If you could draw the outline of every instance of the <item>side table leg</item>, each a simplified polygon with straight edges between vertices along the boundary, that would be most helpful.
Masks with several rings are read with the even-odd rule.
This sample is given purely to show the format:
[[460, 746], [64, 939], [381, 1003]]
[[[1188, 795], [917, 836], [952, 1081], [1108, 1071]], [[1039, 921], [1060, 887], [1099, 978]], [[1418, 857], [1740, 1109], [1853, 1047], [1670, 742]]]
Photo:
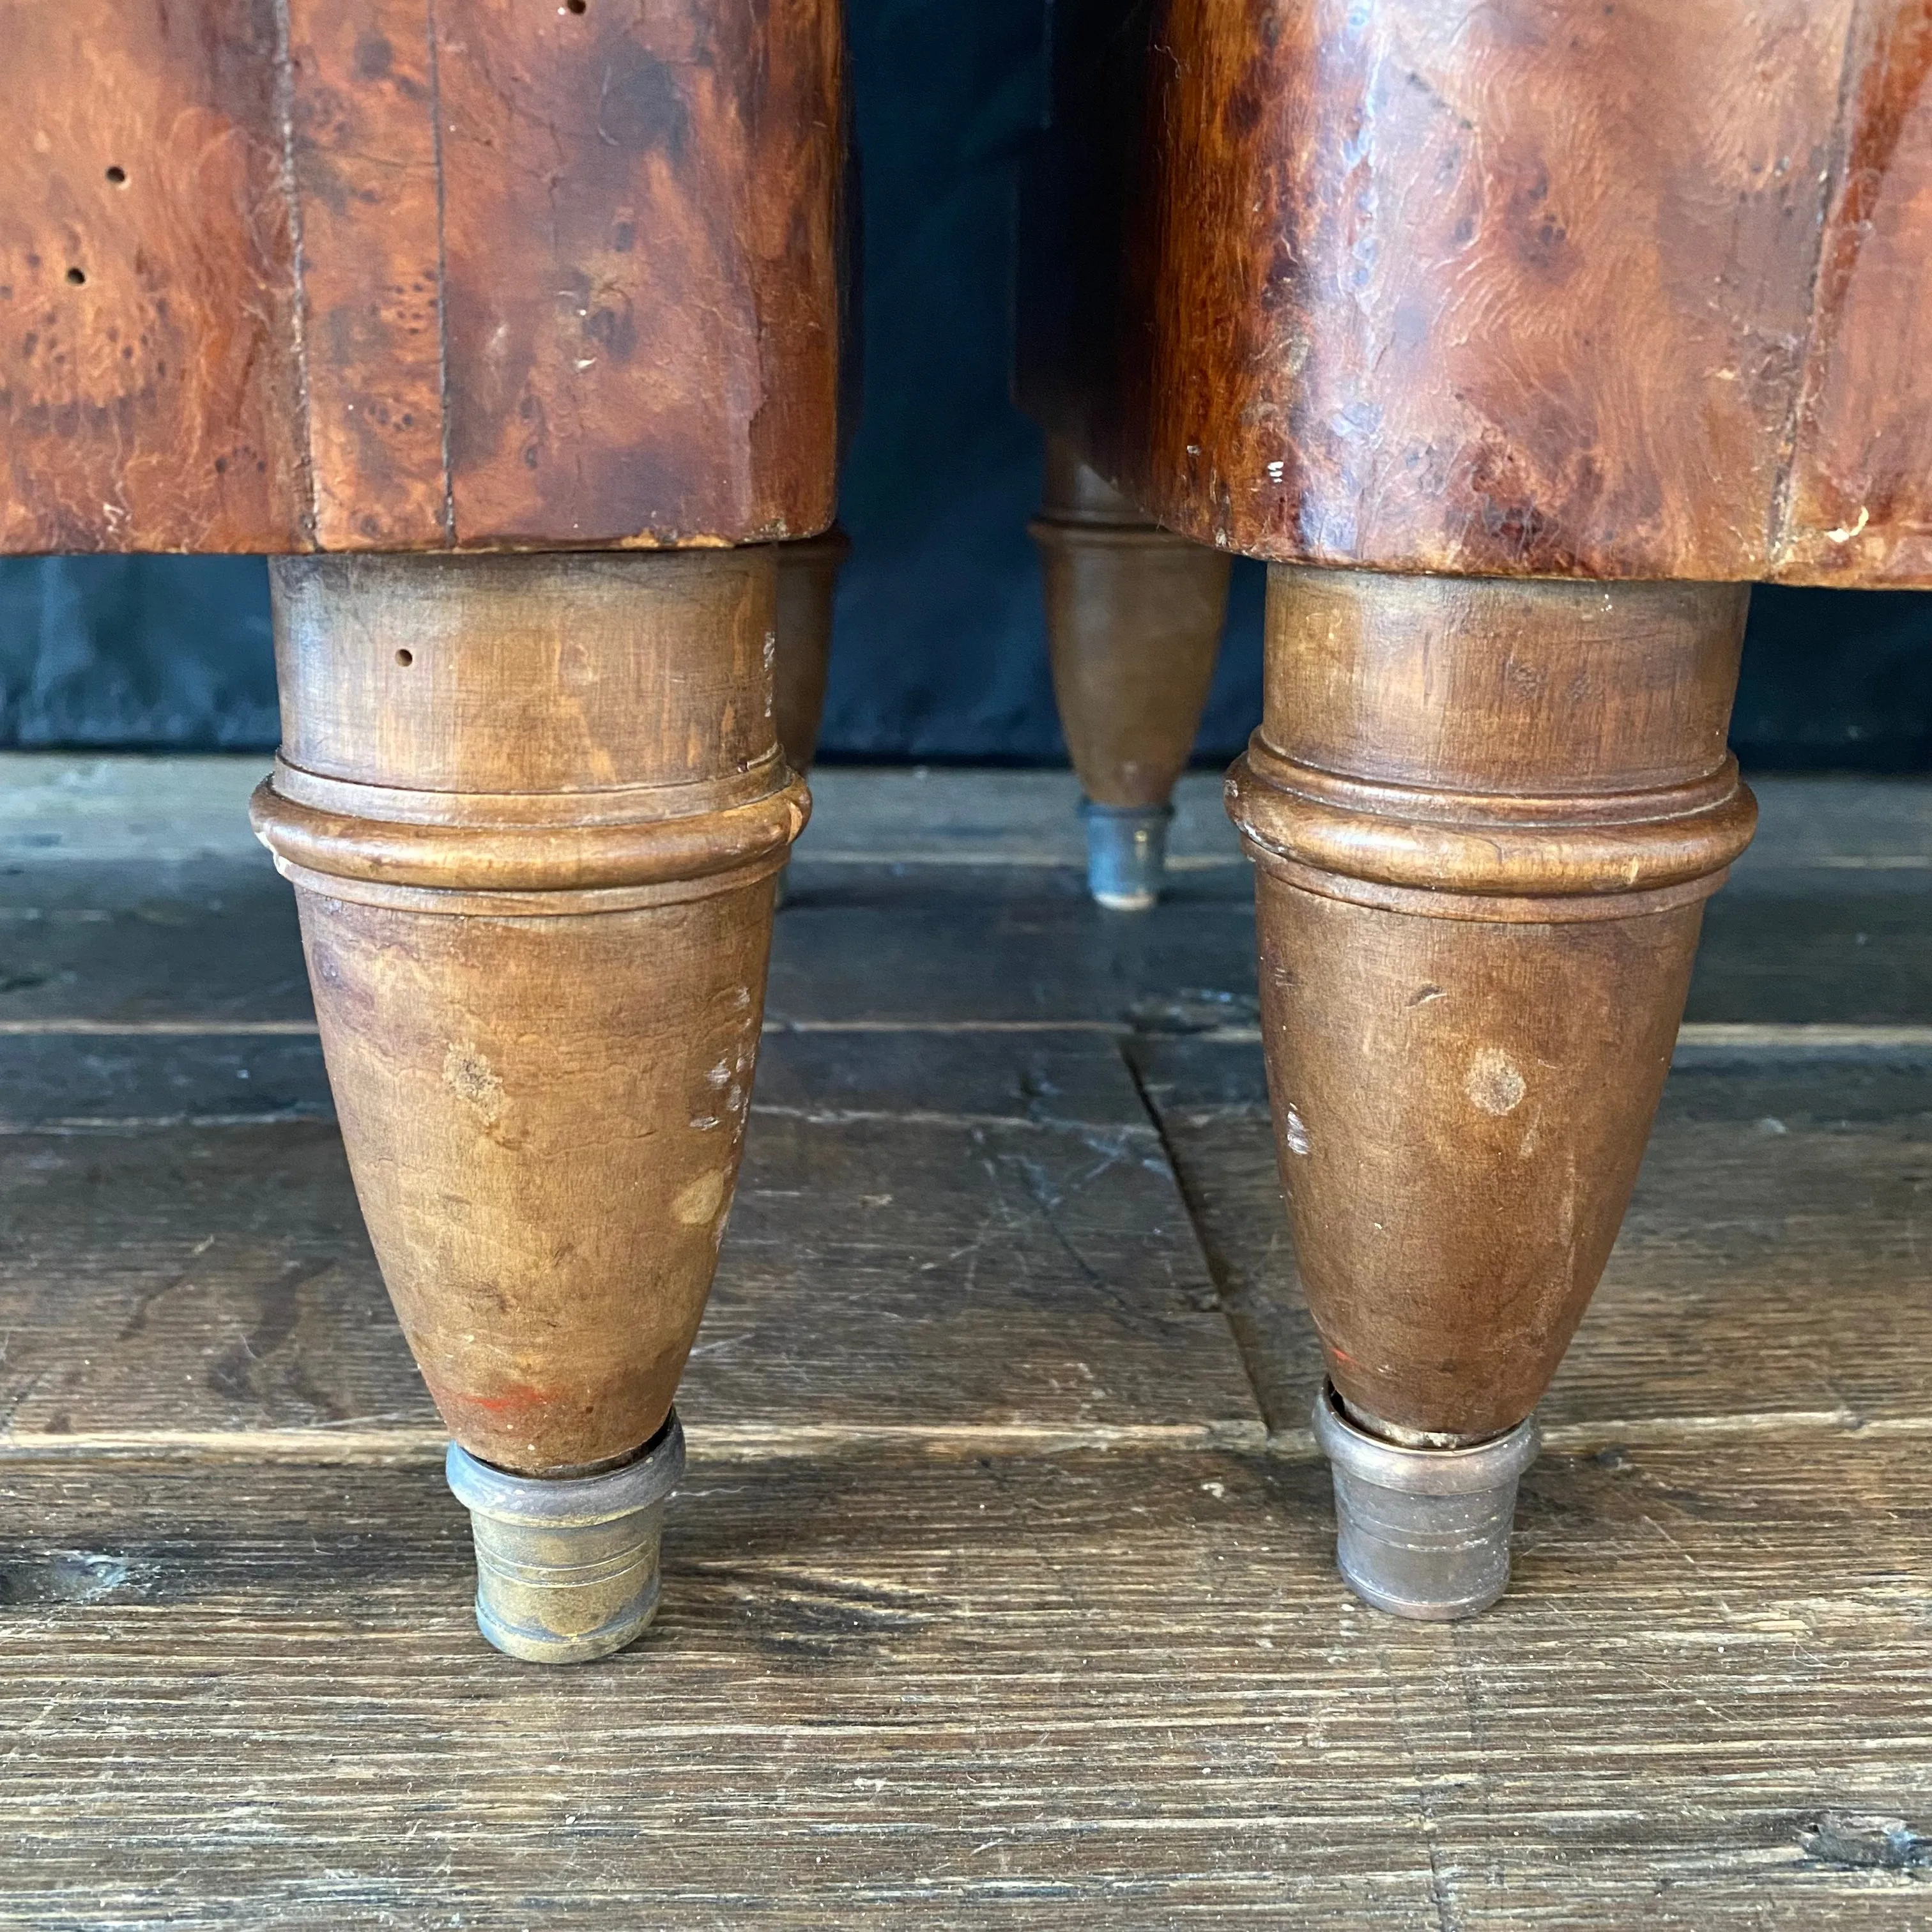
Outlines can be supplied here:
[[[852, 547], [847, 533], [836, 526], [819, 537], [772, 545], [777, 572], [774, 664], [776, 721], [780, 744], [790, 769], [802, 778], [809, 773], [815, 757], [828, 680], [836, 580]], [[774, 882], [775, 903], [782, 907], [786, 897], [788, 872], [782, 869]]]
[[818, 537], [772, 545], [778, 572], [774, 675], [777, 729], [782, 746], [791, 770], [802, 776], [808, 773], [815, 756], [826, 687], [832, 634], [833, 602], [838, 576], [851, 549], [850, 538], [836, 526]]
[[1048, 441], [1045, 505], [1030, 528], [1041, 550], [1052, 675], [1061, 724], [1084, 795], [1090, 889], [1098, 902], [1115, 910], [1145, 910], [1161, 891], [1172, 791], [1190, 756], [1211, 683], [1226, 610], [1231, 563], [1226, 554], [1160, 529], [1058, 442]]
[[1502, 1591], [1516, 1476], [1535, 1454], [1532, 1415], [1598, 1283], [1628, 1204], [1670, 1060], [1706, 899], [1750, 837], [1756, 808], [1725, 746], [1748, 592], [1745, 586], [1463, 580], [1276, 567], [1270, 575], [1264, 722], [1229, 777], [1230, 810], [1257, 865], [1260, 992], [1271, 1098], [1300, 1268], [1328, 1360], [1316, 1432], [1334, 1462], [1344, 1577], [1371, 1604], [1414, 1617], [1470, 1615]]
[[682, 1454], [671, 1402], [707, 1296], [735, 1180], [759, 1037], [776, 874], [808, 807], [776, 742], [767, 645], [774, 624], [775, 571], [768, 550], [626, 554], [284, 559], [272, 566], [284, 743], [254, 807], [257, 830], [296, 888], [325, 1054], [359, 1200], [403, 1330], [452, 1436], [452, 1484], [473, 1512], [483, 1631], [511, 1654], [550, 1662], [608, 1654], [640, 1633], [657, 1602], [657, 1528]]

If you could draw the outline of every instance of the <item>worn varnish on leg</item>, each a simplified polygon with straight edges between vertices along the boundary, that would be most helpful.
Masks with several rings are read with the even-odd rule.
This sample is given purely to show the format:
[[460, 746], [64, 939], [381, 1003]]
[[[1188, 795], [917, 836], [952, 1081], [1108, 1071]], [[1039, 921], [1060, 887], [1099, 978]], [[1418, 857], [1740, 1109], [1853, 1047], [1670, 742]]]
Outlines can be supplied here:
[[1049, 438], [1043, 510], [1030, 527], [1041, 551], [1052, 674], [1060, 718], [1086, 800], [1091, 890], [1101, 903], [1120, 910], [1153, 905], [1160, 888], [1173, 789], [1190, 756], [1213, 676], [1226, 610], [1231, 562], [1226, 555], [1160, 529], [1059, 441]]
[[1270, 577], [1264, 724], [1230, 777], [1230, 808], [1258, 865], [1261, 1003], [1280, 1155], [1303, 1276], [1344, 1421], [1421, 1455], [1414, 1482], [1434, 1481], [1454, 1456], [1523, 1424], [1548, 1382], [1598, 1282], [1630, 1195], [1681, 1017], [1704, 902], [1748, 840], [1756, 809], [1724, 742], [1748, 592], [1740, 586], [1543, 584], [1276, 569]]
[[256, 796], [256, 826], [296, 890], [323, 1045], [356, 1186], [386, 1280], [424, 1376], [461, 1450], [513, 1475], [578, 1475], [633, 1456], [661, 1434], [702, 1312], [733, 1192], [760, 1026], [775, 873], [805, 818], [806, 797], [777, 747], [770, 666], [775, 579], [769, 552], [751, 550], [620, 556], [299, 560], [273, 572], [285, 739], [274, 775]]

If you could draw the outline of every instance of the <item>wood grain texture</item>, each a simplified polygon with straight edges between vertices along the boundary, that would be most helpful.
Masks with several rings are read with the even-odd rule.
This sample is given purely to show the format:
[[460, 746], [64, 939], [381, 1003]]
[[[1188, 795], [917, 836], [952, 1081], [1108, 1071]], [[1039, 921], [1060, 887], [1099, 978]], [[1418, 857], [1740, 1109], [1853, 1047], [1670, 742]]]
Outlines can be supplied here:
[[311, 1027], [296, 1034], [244, 1034], [200, 1030], [190, 1034], [114, 1033], [77, 1036], [69, 1031], [0, 1036], [0, 1134], [109, 1126], [240, 1124], [302, 1119], [333, 1119], [334, 1110], [317, 1040]]
[[439, 164], [438, 57], [426, 0], [289, 0], [290, 158], [301, 232], [307, 458], [313, 484], [313, 544], [320, 550], [441, 548], [454, 538], [454, 506], [445, 464], [442, 184]]
[[[766, 1045], [739, 1196], [681, 1403], [696, 1432], [866, 1429], [1135, 1429], [1237, 1423], [1247, 1412], [1225, 1340], [1199, 1310], [1215, 1287], [1234, 1319], [1270, 1426], [1300, 1431], [1321, 1366], [1282, 1210], [1258, 1042], [1144, 1038], [1130, 1047], [1186, 1196], [1205, 1262], [1110, 1045], [1088, 1036], [777, 1036]], [[438, 1428], [386, 1306], [332, 1130], [256, 1122], [200, 1131], [152, 1118], [130, 1132], [0, 1138], [8, 1240], [0, 1317], [9, 1340], [0, 1405], [16, 1436], [369, 1435], [400, 1428], [426, 1454]], [[1932, 1095], [1926, 1060], [1760, 1054], [1681, 1066], [1666, 1087], [1652, 1148], [1602, 1287], [1540, 1411], [1547, 1426], [1598, 1445], [1607, 1432], [1900, 1424], [1922, 1412], [1919, 1318], [1929, 1286], [1918, 1246]]]
[[[107, 754], [0, 750], [0, 864], [15, 882], [75, 866], [134, 861], [148, 868], [218, 856], [266, 862], [245, 819], [248, 800], [265, 769], [260, 754]], [[1080, 866], [1086, 854], [1078, 828], [1064, 822], [1078, 799], [1077, 783], [1067, 771], [837, 766], [819, 772], [806, 851], [819, 862], [1030, 868]], [[1921, 778], [1760, 774], [1754, 782], [1761, 808], [1760, 831], [1732, 877], [1739, 884], [1770, 872], [1809, 874], [1821, 908], [1857, 874], [1897, 878], [1932, 872], [1932, 784]], [[1168, 865], [1190, 872], [1234, 872], [1246, 862], [1225, 812], [1222, 775], [1203, 771], [1185, 776], [1176, 788]]]
[[283, 559], [272, 572], [284, 747], [251, 807], [257, 830], [294, 885], [322, 1043], [358, 1193], [399, 1318], [437, 1406], [462, 1447], [498, 1467], [535, 1475], [584, 1468], [635, 1451], [663, 1427], [704, 1305], [736, 1179], [761, 1027], [775, 875], [808, 806], [776, 742], [771, 671], [776, 569], [767, 550], [752, 547], [653, 556]]
[[308, 497], [303, 442], [294, 237], [284, 179], [276, 16], [271, 0], [198, 0], [180, 7], [12, 0], [0, 10], [0, 42], [8, 48], [0, 102], [0, 550], [277, 550], [304, 542]]
[[[1904, 1932], [1922, 1920], [1932, 1814], [1922, 1209], [1932, 1059], [1706, 1059], [1681, 1069], [1606, 1285], [1546, 1406], [1556, 1440], [1524, 1485], [1512, 1592], [1487, 1619], [1450, 1630], [1378, 1618], [1336, 1583], [1327, 1475], [1294, 1435], [1262, 1453], [1202, 1452], [1259, 1435], [1202, 1256], [1114, 1040], [1088, 1030], [1000, 1032], [973, 1011], [1123, 1009], [1185, 949], [1100, 950], [1039, 884], [940, 863], [910, 878], [825, 867], [800, 997], [914, 1016], [893, 1030], [770, 1034], [731, 1234], [682, 1396], [695, 1453], [668, 1529], [664, 1611], [639, 1650], [578, 1674], [521, 1671], [476, 1636], [467, 1528], [434, 1467], [442, 1436], [386, 1307], [333, 1131], [319, 1122], [0, 1136], [0, 1923], [40, 1928], [475, 1926], [1304, 1924], [1390, 1932], [1679, 1924], [1727, 1932]], [[8, 860], [0, 928], [41, 934], [46, 1006], [266, 1001], [295, 952], [244, 866], [143, 879], [139, 866]], [[1229, 1252], [1280, 1236], [1257, 1042], [1169, 1036], [1130, 1042], [1227, 1287]], [[296, 1073], [302, 1037], [0, 1034], [40, 1054], [33, 1091], [112, 1096]], [[1799, 862], [1919, 854], [1911, 813], [1802, 805], [1769, 816]], [[908, 940], [851, 992], [890, 923], [954, 959], [922, 968]], [[1786, 867], [1780, 892], [1862, 874]], [[151, 782], [164, 841], [184, 822]], [[1312, 1346], [1288, 1377], [1304, 1412]]]
[[177, 1024], [314, 1028], [314, 1012], [302, 963], [292, 896], [258, 847], [259, 856], [142, 864], [140, 861], [10, 868], [0, 916], [0, 1027]]
[[1130, 16], [1090, 3], [1059, 8], [1058, 123], [1036, 169], [1035, 238], [1022, 388], [1034, 413], [1166, 525], [1232, 550], [1279, 560], [1473, 574], [1890, 583], [1928, 582], [1924, 480], [1932, 406], [1921, 351], [1932, 128], [1923, 84], [1932, 53], [1924, 0], [1630, 0], [1586, 10], [1552, 0], [1380, 0], [1374, 5], [1156, 0]]
[[[787, 1432], [1094, 1431], [1256, 1426], [1256, 1412], [1160, 1144], [1112, 1043], [1088, 1036], [794, 1038], [768, 1040], [731, 1222], [711, 1300], [679, 1400], [694, 1436], [783, 1437]], [[172, 1442], [300, 1436], [305, 1454], [353, 1454], [356, 1441], [430, 1454], [443, 1436], [388, 1309], [334, 1127], [301, 1122], [0, 1138], [0, 1330], [8, 1339], [0, 1378], [1, 1442], [117, 1436]]]
[[1932, 304], [1926, 298], [1927, 265], [1932, 261], [1932, 8], [1924, 0], [1866, 0], [1858, 11], [1848, 65], [1850, 83], [1834, 196], [1822, 243], [1806, 385], [1791, 490], [1786, 569], [1828, 582], [1924, 584], [1932, 580]]
[[529, 7], [514, 0], [472, 0], [436, 14], [444, 132], [450, 472], [458, 541], [466, 544], [673, 544], [709, 537], [740, 542], [812, 535], [831, 522], [837, 434], [841, 14], [828, 0], [764, 0], [757, 8], [718, 8], [662, 0], [638, 6]]
[[10, 1874], [0, 1920], [26, 1926], [337, 1926], [461, 1916], [467, 1926], [1037, 1925], [1043, 1916], [1132, 1926], [1315, 1922], [1354, 1929], [1636, 1925], [1902, 1932], [1922, 1917], [1932, 1756], [1921, 1444], [1810, 1442], [1546, 1456], [1524, 1482], [1514, 1588], [1490, 1618], [1456, 1632], [1406, 1628], [1352, 1603], [1331, 1577], [1325, 1473], [1310, 1463], [1205, 1455], [776, 1459], [752, 1470], [694, 1459], [665, 1529], [664, 1610], [644, 1644], [600, 1668], [539, 1676], [496, 1658], [470, 1628], [467, 1538], [435, 1472], [58, 1466], [0, 1470], [8, 1530], [0, 1644]]
[[1360, 1416], [1396, 1428], [1476, 1440], [1514, 1428], [1537, 1403], [1596, 1285], [1630, 1192], [1683, 1012], [1704, 904], [1748, 841], [1756, 814], [1724, 744], [1746, 598], [1725, 585], [1532, 584], [1276, 568], [1270, 575], [1264, 723], [1228, 776], [1229, 810], [1256, 863], [1260, 1018], [1297, 1251], [1335, 1388]]
[[0, 218], [0, 436], [8, 451], [0, 549], [289, 550], [657, 546], [808, 536], [830, 521], [837, 430], [843, 95], [841, 16], [829, 0], [782, 0], [722, 13], [681, 0], [534, 8], [505, 0], [293, 0], [281, 17], [263, 0], [193, 0], [179, 7], [89, 1], [61, 10], [14, 4], [0, 18], [18, 55], [0, 83], [5, 216]]
[[[1668, 1083], [1630, 1208], [1594, 1298], [1538, 1412], [1555, 1440], [1598, 1443], [1616, 1430], [1753, 1431], [1769, 1427], [1910, 1422], [1924, 1412], [1917, 1335], [1932, 1279], [1918, 1251], [1932, 1118], [1932, 1067], [1924, 1058], [1784, 1058], [1772, 1053], [1681, 1063]], [[1130, 1049], [1180, 1177], [1272, 1427], [1301, 1430], [1323, 1367], [1281, 1202], [1259, 1044], [1192, 1040], [1137, 1041]]]
[[[771, 1021], [782, 1026], [949, 1028], [1061, 1025], [1165, 1032], [1253, 1024], [1256, 1013], [1252, 882], [1244, 868], [1189, 874], [1168, 884], [1178, 898], [1129, 931], [1093, 912], [1076, 874], [1030, 864], [1002, 872], [940, 864], [892, 869], [814, 862], [808, 847], [790, 869], [790, 897], [776, 926]], [[299, 1028], [314, 1024], [292, 900], [262, 859], [260, 866], [34, 867], [12, 882], [0, 918], [0, 1056], [15, 1035], [74, 1028]], [[1921, 866], [1754, 869], [1754, 845], [1730, 886], [1710, 903], [1686, 1012], [1692, 1023], [1923, 1024], [1932, 1011], [1932, 962], [1924, 942], [1932, 872]]]
[[1202, 1014], [1251, 1018], [1254, 968], [1251, 884], [1240, 872], [1218, 884], [1190, 874], [1168, 882], [1172, 908], [1128, 922], [1095, 908], [1078, 874], [948, 868], [936, 880], [908, 868], [814, 868], [803, 859], [792, 869], [775, 954], [768, 1012], [778, 1024], [1084, 1024], [1119, 1029], [1142, 1022], [1163, 1025], [1178, 1006], [1198, 1024]]

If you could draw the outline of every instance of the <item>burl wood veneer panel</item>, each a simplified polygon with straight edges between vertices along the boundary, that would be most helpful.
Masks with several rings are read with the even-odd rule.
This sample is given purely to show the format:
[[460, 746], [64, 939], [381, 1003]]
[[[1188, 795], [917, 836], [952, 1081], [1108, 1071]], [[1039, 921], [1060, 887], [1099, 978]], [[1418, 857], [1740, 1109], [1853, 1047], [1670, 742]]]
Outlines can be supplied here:
[[282, 549], [303, 540], [307, 503], [290, 203], [283, 183], [275, 18], [271, 0], [192, 0], [187, 4], [0, 0], [0, 550]]
[[1834, 200], [1820, 266], [1810, 366], [1792, 481], [1781, 574], [1832, 583], [1932, 584], [1932, 0], [1911, 0], [1911, 4], [1868, 4], [1847, 64], [1848, 117]]
[[1036, 230], [1021, 379], [1028, 406], [1167, 524], [1205, 542], [1270, 559], [1468, 573], [1898, 583], [1932, 581], [1932, 335], [1922, 291], [1932, 272], [1932, 13], [1922, 0], [1156, 0], [1135, 10], [1132, 32], [1093, 0], [1072, 0], [1061, 15], [1055, 130], [1030, 195]]
[[686, 0], [530, 5], [517, 0], [292, 0], [280, 18], [268, 0], [78, 0], [64, 8], [0, 0], [0, 29], [12, 54], [0, 78], [0, 548], [10, 550], [404, 549], [743, 542], [812, 533], [830, 521], [836, 432], [842, 42], [833, 0], [782, 0], [726, 9]]

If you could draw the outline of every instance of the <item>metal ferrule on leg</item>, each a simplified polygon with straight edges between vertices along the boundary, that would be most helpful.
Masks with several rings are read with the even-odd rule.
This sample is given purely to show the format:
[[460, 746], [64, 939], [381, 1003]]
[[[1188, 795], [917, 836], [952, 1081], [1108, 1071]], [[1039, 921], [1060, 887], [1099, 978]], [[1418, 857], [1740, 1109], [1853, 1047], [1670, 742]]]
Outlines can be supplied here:
[[476, 1615], [481, 1633], [501, 1652], [526, 1661], [559, 1664], [593, 1660], [619, 1652], [640, 1636], [654, 1618], [660, 1594], [660, 1538], [665, 1506], [685, 1466], [683, 1434], [675, 1413], [642, 1455], [614, 1470], [584, 1478], [550, 1478], [515, 1475], [480, 1461], [452, 1442], [445, 1465], [450, 1490], [472, 1514], [478, 1573]]
[[1163, 879], [1168, 828], [1174, 814], [1171, 806], [1113, 807], [1086, 801], [1082, 806], [1088, 856], [1088, 883], [1091, 896], [1103, 908], [1116, 911], [1142, 911], [1150, 908], [1159, 900]]
[[1317, 1443], [1331, 1463], [1336, 1509], [1338, 1567], [1350, 1588], [1372, 1607], [1417, 1620], [1446, 1621], [1473, 1616], [1497, 1600], [1507, 1587], [1510, 1570], [1509, 1545], [1519, 1479], [1538, 1454], [1540, 1438], [1533, 1417], [1499, 1437], [1474, 1445], [1449, 1448], [1402, 1447], [1374, 1436], [1346, 1414], [1331, 1384], [1324, 1384], [1312, 1418]]

